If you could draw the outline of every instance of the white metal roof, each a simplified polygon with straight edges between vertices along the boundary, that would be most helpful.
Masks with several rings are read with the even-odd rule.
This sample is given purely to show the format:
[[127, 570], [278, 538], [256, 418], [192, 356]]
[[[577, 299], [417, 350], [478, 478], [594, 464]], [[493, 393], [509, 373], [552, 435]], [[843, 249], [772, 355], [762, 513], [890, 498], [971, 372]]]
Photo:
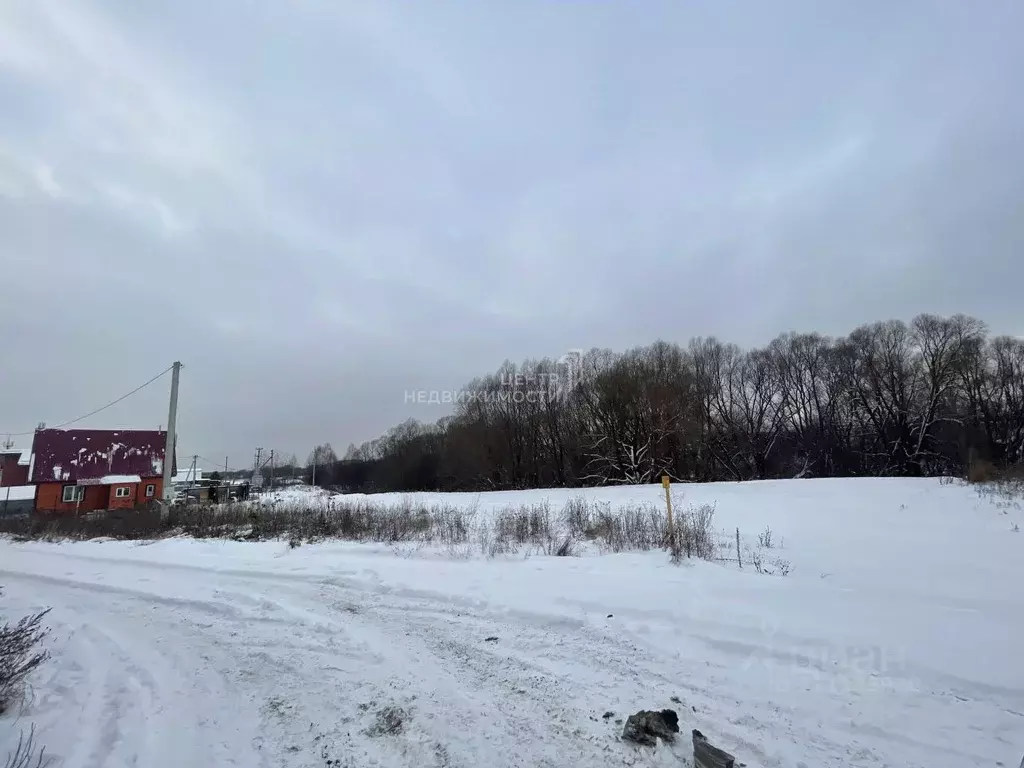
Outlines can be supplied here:
[[35, 498], [35, 485], [26, 485], [24, 486], [11, 486], [0, 488], [0, 506], [6, 501], [18, 501], [31, 500]]
[[203, 480], [203, 471], [200, 467], [194, 469], [190, 466], [184, 469], [181, 469], [172, 477], [172, 484], [181, 484], [196, 483]]
[[0, 454], [6, 455], [19, 454], [18, 463], [19, 466], [29, 466], [31, 455], [31, 448], [0, 448]]

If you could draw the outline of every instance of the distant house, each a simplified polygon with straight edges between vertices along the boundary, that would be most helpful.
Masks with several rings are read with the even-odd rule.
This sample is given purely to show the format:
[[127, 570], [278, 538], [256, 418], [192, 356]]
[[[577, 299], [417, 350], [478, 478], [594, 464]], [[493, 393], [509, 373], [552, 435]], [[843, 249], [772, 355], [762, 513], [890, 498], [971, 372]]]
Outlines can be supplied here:
[[173, 485], [185, 487], [192, 485], [197, 485], [203, 481], [203, 470], [190, 465], [183, 469], [180, 469], [173, 475], [172, 480]]
[[29, 482], [36, 487], [35, 510], [42, 512], [83, 512], [99, 510], [132, 508], [162, 498], [166, 432], [130, 430], [68, 430], [42, 429], [36, 431], [31, 452]]
[[204, 479], [202, 469], [190, 464], [184, 468], [179, 468], [172, 478], [172, 483], [176, 500], [181, 501], [189, 501], [204, 504], [210, 502], [210, 490], [211, 480]]
[[0, 489], [0, 516], [30, 513], [34, 510], [35, 486], [29, 485], [22, 486], [7, 486]]
[[28, 479], [31, 449], [5, 448], [0, 448], [0, 487], [23, 486], [28, 484]]

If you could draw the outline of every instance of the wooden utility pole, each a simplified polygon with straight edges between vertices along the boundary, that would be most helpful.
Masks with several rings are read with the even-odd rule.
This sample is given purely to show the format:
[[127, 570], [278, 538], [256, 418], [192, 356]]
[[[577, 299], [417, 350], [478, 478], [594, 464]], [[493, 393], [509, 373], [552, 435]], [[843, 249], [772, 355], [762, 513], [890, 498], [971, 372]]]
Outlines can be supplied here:
[[163, 501], [168, 504], [173, 498], [172, 477], [172, 472], [174, 461], [174, 454], [176, 439], [176, 419], [180, 370], [182, 366], [177, 360], [173, 365], [168, 421], [163, 466]]
[[262, 447], [257, 447], [255, 455], [253, 473], [251, 483], [251, 488], [258, 489], [262, 486], [262, 466], [261, 461], [262, 451]]

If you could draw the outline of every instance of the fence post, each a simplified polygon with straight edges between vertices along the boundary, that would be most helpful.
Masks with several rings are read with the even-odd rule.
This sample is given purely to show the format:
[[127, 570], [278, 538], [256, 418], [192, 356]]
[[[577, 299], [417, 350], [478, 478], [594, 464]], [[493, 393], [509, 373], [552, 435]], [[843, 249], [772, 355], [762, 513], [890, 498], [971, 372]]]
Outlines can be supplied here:
[[671, 501], [671, 491], [670, 487], [671, 483], [668, 474], [662, 476], [662, 483], [665, 493], [667, 512], [667, 518], [669, 529], [669, 539], [672, 550], [674, 553], [676, 548], [675, 531], [673, 520], [673, 513]]

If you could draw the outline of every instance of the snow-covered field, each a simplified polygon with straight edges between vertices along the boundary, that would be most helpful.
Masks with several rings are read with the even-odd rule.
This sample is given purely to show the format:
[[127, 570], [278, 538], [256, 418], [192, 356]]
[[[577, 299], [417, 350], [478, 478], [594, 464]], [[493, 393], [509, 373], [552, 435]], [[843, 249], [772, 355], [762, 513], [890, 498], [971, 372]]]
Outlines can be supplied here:
[[[715, 502], [717, 527], [753, 546], [766, 525], [773, 530], [772, 557], [791, 563], [789, 576], [766, 576], [732, 562], [669, 564], [665, 553], [452, 560], [428, 549], [335, 543], [304, 545], [183, 540], [59, 544], [0, 542], [0, 611], [9, 617], [51, 605], [51, 661], [38, 673], [22, 720], [0, 719], [0, 746], [32, 722], [59, 766], [545, 766], [678, 765], [689, 753], [689, 729], [697, 728], [749, 766], [1018, 766], [1024, 749], [1024, 534], [1013, 531], [1024, 515], [1018, 507], [984, 500], [971, 488], [928, 480], [864, 479], [715, 484], [678, 488], [676, 504]], [[642, 708], [677, 708], [684, 736], [676, 746], [647, 751], [619, 742], [616, 720]], [[423, 500], [490, 510], [547, 499], [556, 513], [577, 490], [513, 493], [415, 495]], [[587, 491], [588, 495], [617, 505], [635, 501], [661, 502], [661, 488], [649, 486]]]

